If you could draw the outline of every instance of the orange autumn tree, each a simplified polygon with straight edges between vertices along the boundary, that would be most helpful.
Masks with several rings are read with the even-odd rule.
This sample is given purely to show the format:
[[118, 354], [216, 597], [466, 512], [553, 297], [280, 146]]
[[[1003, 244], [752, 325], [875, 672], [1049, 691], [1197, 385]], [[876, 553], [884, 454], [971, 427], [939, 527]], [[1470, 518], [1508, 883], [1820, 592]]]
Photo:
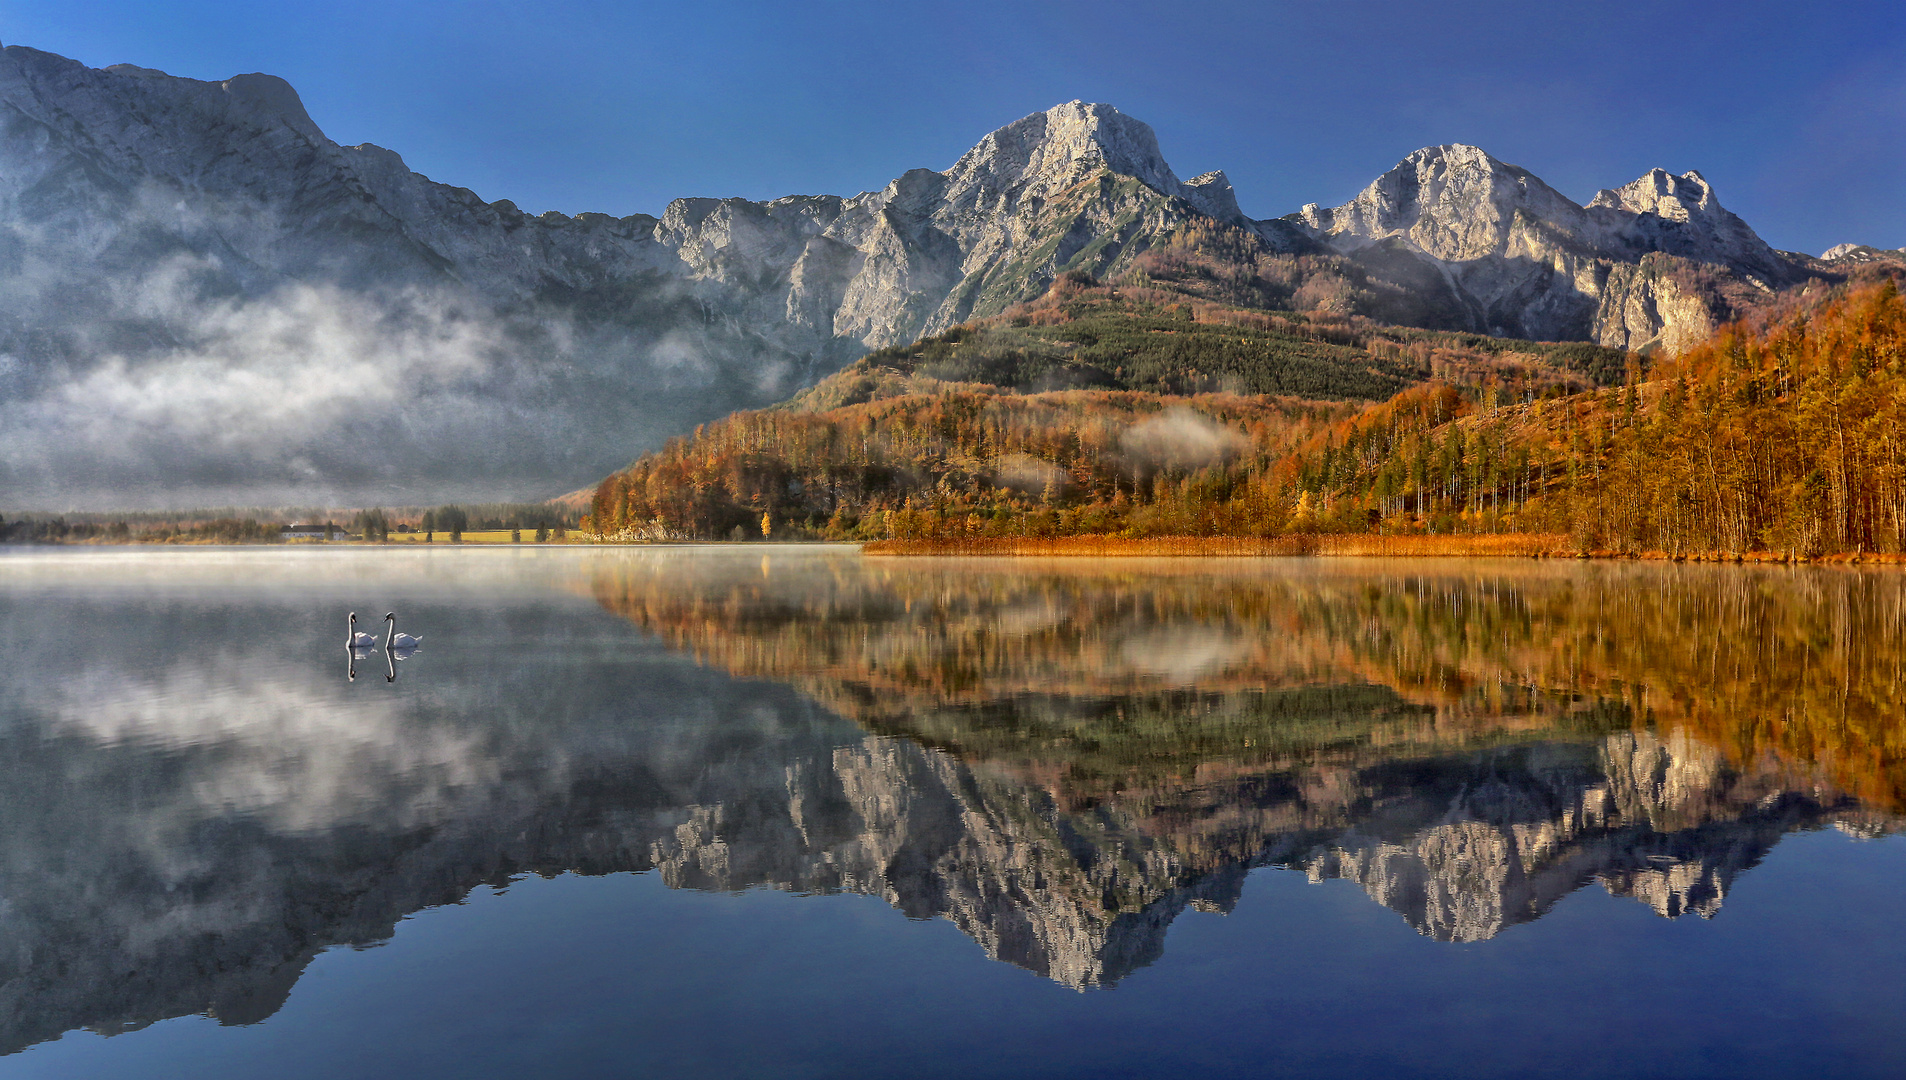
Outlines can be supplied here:
[[[1320, 315], [1287, 325], [1275, 317], [1210, 308], [1110, 321], [1093, 310], [1109, 289], [1055, 286], [1051, 325], [958, 328], [939, 338], [879, 351], [785, 407], [728, 417], [643, 458], [598, 486], [588, 525], [602, 535], [748, 537], [771, 514], [776, 534], [844, 539], [1063, 536], [1275, 535], [1290, 532], [1571, 533], [1582, 550], [1691, 552], [1769, 550], [1793, 555], [1906, 550], [1906, 305], [1891, 279], [1793, 299], [1786, 311], [1731, 325], [1683, 356], [1645, 365], [1631, 356], [1627, 385], [1591, 389], [1541, 343], [1498, 343], [1493, 353], [1458, 335], [1405, 334], [1367, 324], [1341, 324], [1349, 345], [1327, 344], [1339, 325]], [[1413, 368], [1421, 381], [1381, 400], [1320, 400], [1264, 393], [1196, 392], [1206, 372], [1274, 348], [1278, 372], [1344, 361], [1323, 348], [1356, 349], [1390, 377]], [[1215, 449], [1200, 459], [1147, 452], [1133, 431], [1168, 420]], [[1040, 365], [1142, 386], [1043, 390], [1009, 384]]]
[[1735, 323], [1685, 355], [1657, 366], [1650, 387], [1626, 390], [1618, 403], [1602, 405], [1590, 418], [1605, 444], [1597, 470], [1579, 469], [1573, 508], [1576, 529], [1591, 545], [1679, 551], [1767, 549], [1802, 556], [1845, 551], [1897, 552], [1906, 549], [1906, 305], [1894, 281], [1850, 291], [1818, 308], [1761, 328]]

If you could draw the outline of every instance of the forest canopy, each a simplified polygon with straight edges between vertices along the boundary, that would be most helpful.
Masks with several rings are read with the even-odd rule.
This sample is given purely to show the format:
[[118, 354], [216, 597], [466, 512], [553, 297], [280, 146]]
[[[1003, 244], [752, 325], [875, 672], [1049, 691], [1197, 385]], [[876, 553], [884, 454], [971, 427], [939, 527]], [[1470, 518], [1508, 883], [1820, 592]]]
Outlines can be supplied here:
[[597, 535], [629, 538], [794, 536], [839, 539], [1096, 535], [1276, 535], [1294, 532], [1567, 533], [1581, 550], [1774, 551], [1793, 555], [1906, 549], [1906, 383], [1900, 364], [1906, 309], [1892, 280], [1843, 289], [1791, 310], [1728, 326], [1684, 356], [1655, 363], [1582, 344], [1531, 343], [1383, 326], [1342, 316], [1253, 313], [1069, 278], [1040, 300], [989, 321], [872, 354], [781, 407], [734, 415], [673, 442], [599, 485], [583, 526]]

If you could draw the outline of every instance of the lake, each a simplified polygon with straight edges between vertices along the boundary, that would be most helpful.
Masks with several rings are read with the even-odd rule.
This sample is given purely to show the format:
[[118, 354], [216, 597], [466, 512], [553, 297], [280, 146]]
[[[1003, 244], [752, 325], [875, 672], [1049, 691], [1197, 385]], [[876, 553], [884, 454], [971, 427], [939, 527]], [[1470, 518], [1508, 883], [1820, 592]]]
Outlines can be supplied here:
[[[1700, 566], [1539, 560], [1211, 559], [1052, 560], [864, 559], [848, 547], [452, 548], [7, 549], [0, 567], [0, 1077], [990, 1077], [1319, 1076], [1900, 1077], [1906, 1059], [1906, 575], [1887, 569]], [[346, 613], [382, 639], [385, 611], [424, 644], [413, 653], [345, 648]]]

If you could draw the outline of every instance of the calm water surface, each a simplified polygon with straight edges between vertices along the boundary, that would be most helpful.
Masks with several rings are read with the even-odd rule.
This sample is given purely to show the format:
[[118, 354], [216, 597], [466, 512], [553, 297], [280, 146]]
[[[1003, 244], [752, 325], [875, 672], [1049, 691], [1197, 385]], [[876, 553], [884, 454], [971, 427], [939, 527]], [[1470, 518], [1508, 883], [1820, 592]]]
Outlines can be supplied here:
[[[335, 550], [10, 550], [0, 567], [0, 1077], [1071, 1076], [1897, 1077], [1906, 1066], [1906, 576], [1895, 572], [1455, 560], [864, 560], [849, 549], [751, 548]], [[343, 647], [348, 611], [379, 636], [391, 610], [424, 647], [403, 659]]]

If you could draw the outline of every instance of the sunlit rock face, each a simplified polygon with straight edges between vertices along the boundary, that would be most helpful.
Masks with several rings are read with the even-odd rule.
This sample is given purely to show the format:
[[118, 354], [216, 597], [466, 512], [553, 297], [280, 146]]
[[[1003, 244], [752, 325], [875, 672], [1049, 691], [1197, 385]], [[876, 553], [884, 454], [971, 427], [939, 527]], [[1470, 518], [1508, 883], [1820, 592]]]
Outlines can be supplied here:
[[1743, 221], [1722, 207], [1708, 182], [1695, 171], [1677, 177], [1658, 169], [1619, 189], [1601, 191], [1584, 208], [1521, 168], [1501, 162], [1474, 146], [1446, 145], [1416, 151], [1342, 207], [1308, 206], [1292, 218], [1335, 250], [1351, 253], [1402, 250], [1427, 261], [1451, 283], [1469, 328], [1495, 334], [1549, 340], [1590, 339], [1610, 347], [1677, 351], [1709, 335], [1716, 320], [1730, 315], [1721, 286], [1696, 287], [1703, 274], [1719, 276], [1728, 286], [1763, 294], [1801, 279], [1805, 269], [1768, 246]]

